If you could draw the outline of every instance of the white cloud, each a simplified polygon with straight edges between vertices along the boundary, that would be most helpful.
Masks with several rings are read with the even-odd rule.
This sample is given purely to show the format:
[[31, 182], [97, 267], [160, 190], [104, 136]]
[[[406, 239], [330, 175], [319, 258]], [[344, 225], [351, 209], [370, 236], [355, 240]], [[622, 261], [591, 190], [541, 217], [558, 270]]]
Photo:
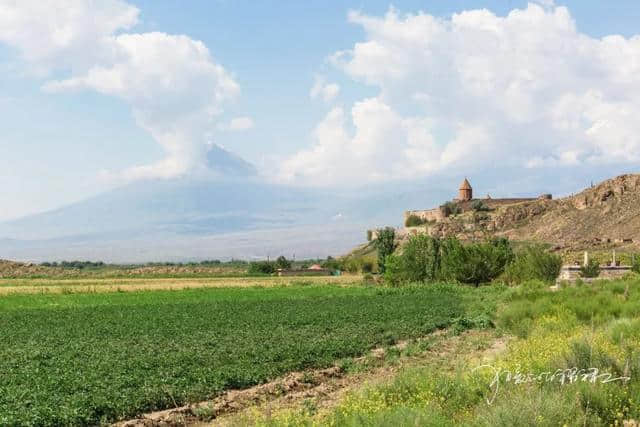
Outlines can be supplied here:
[[340, 183], [346, 179], [359, 183], [395, 178], [417, 177], [462, 168], [467, 172], [500, 166], [516, 167], [637, 162], [640, 156], [640, 37], [611, 36], [598, 40], [578, 31], [568, 9], [546, 1], [543, 6], [534, 3], [501, 17], [487, 10], [463, 11], [446, 20], [423, 13], [402, 15], [393, 8], [383, 17], [374, 17], [355, 12], [349, 13], [349, 21], [364, 28], [366, 37], [351, 48], [331, 55], [331, 62], [353, 80], [378, 88], [377, 96], [354, 103], [349, 117], [340, 109], [332, 110], [314, 132], [313, 146], [295, 154], [283, 162], [278, 178], [291, 182], [319, 184]]
[[47, 1], [37, 0], [0, 0], [0, 41], [18, 49], [23, 59], [43, 73], [55, 68], [67, 69], [88, 66], [97, 60], [110, 55], [105, 38], [118, 31], [130, 29], [138, 23], [139, 9], [120, 0], [102, 0], [98, 1], [84, 0]]
[[239, 87], [228, 72], [214, 60], [205, 44], [183, 35], [171, 35], [159, 32], [147, 33], [120, 33], [136, 25], [138, 9], [120, 0], [76, 0], [61, 2], [22, 1], [18, 2], [0, 0], [0, 40], [19, 50], [26, 63], [46, 72], [55, 70], [68, 76], [57, 80], [49, 80], [42, 86], [45, 91], [93, 90], [103, 94], [123, 99], [130, 105], [137, 123], [152, 135], [165, 151], [167, 157], [156, 164], [139, 166], [123, 172], [123, 176], [129, 179], [152, 177], [169, 177], [205, 168], [207, 136], [215, 129], [214, 117], [221, 112], [224, 102], [239, 93]]
[[233, 119], [228, 123], [219, 124], [218, 129], [224, 131], [242, 131], [251, 129], [255, 126], [253, 120], [249, 117], [238, 117]]
[[533, 0], [535, 1], [541, 5], [548, 8], [551, 8], [555, 6], [555, 0]]
[[340, 91], [340, 86], [335, 83], [327, 83], [325, 78], [321, 76], [316, 76], [313, 87], [310, 91], [310, 95], [311, 99], [315, 99], [319, 98], [323, 99], [326, 103], [330, 103], [339, 95]]

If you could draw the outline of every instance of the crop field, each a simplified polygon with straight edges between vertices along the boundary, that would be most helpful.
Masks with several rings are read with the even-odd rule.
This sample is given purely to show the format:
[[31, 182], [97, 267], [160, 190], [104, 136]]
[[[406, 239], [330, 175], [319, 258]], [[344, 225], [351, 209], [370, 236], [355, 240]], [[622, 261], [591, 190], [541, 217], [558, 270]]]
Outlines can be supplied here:
[[551, 290], [541, 282], [532, 282], [499, 291], [494, 317], [495, 329], [444, 338], [422, 362], [397, 371], [397, 375], [368, 384], [360, 384], [326, 405], [321, 404], [321, 394], [316, 400], [300, 402], [298, 406], [284, 405], [278, 410], [271, 407], [239, 414], [237, 425], [266, 425], [409, 426], [426, 425], [475, 427], [480, 426], [637, 426], [640, 419], [640, 276], [623, 280], [599, 282]]
[[51, 293], [102, 292], [152, 290], [182, 290], [198, 288], [239, 287], [268, 287], [307, 284], [348, 285], [362, 282], [362, 278], [358, 275], [345, 275], [341, 276], [299, 276], [276, 277], [272, 276], [246, 277], [222, 277], [200, 278], [187, 277], [169, 278], [99, 278], [63, 279], [39, 278], [17, 279], [0, 279], [0, 295], [34, 293]]
[[288, 371], [329, 366], [339, 359], [359, 355], [376, 346], [402, 339], [421, 336], [471, 315], [469, 310], [492, 310], [490, 304], [472, 304], [463, 288], [448, 286], [394, 289], [359, 286], [329, 286], [307, 285], [263, 288], [240, 288], [197, 289], [176, 291], [9, 295], [0, 297], [0, 425], [91, 425], [129, 418], [145, 412], [212, 398], [226, 389], [245, 387], [272, 379]]

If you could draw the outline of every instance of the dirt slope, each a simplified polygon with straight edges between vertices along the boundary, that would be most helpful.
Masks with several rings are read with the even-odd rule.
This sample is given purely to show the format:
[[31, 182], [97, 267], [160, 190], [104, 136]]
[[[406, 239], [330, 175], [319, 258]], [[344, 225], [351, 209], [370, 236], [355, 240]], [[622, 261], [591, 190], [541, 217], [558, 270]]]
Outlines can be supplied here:
[[[527, 214], [521, 224], [505, 222], [504, 234], [515, 238], [541, 240], [568, 247], [589, 244], [622, 243], [630, 239], [637, 244], [640, 240], [640, 175], [624, 175], [605, 181], [576, 195], [550, 202], [539, 200], [526, 209]], [[510, 209], [506, 209], [505, 216], [512, 214], [519, 209], [515, 206]]]
[[615, 246], [638, 247], [640, 243], [640, 174], [629, 174], [610, 179], [569, 197], [553, 200], [540, 199], [503, 206], [489, 212], [468, 212], [448, 218], [444, 221], [427, 227], [429, 234], [443, 236], [453, 235], [465, 239], [481, 238], [488, 236], [505, 236], [515, 240], [546, 242], [558, 247], [571, 249]]

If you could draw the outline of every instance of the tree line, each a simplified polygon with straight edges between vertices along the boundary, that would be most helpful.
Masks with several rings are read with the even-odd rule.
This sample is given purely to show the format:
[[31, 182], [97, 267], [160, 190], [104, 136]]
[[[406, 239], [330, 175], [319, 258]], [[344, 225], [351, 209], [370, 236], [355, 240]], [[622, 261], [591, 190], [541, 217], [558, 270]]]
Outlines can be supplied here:
[[379, 230], [375, 244], [378, 251], [379, 270], [385, 282], [392, 286], [397, 286], [404, 283], [449, 281], [478, 286], [483, 283], [487, 283], [499, 278], [506, 283], [515, 284], [534, 279], [550, 283], [554, 282], [559, 275], [562, 264], [561, 256], [550, 253], [541, 245], [530, 245], [516, 252], [507, 238], [494, 238], [479, 242], [464, 243], [454, 237], [450, 237], [442, 239], [423, 234], [412, 235], [406, 244], [398, 249], [393, 228]]

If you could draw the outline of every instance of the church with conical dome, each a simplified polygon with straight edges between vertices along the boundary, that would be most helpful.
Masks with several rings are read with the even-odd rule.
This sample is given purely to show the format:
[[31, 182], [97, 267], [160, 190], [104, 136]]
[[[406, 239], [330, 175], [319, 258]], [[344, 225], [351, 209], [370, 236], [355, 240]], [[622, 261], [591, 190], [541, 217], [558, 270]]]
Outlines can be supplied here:
[[461, 185], [459, 189], [458, 198], [459, 201], [469, 201], [473, 199], [473, 191], [471, 186], [467, 178], [465, 176], [465, 178]]
[[[491, 198], [488, 194], [486, 198], [474, 199], [473, 194], [473, 189], [468, 178], [466, 176], [458, 188], [457, 196], [452, 200], [436, 208], [425, 210], [415, 210], [405, 211], [404, 215], [405, 225], [410, 217], [416, 217], [424, 223], [435, 223], [445, 220], [448, 216], [461, 214], [479, 208], [473, 205], [477, 205], [487, 212], [495, 209], [500, 206], [535, 200], [535, 198]], [[552, 199], [552, 196], [549, 194], [544, 194], [536, 198]], [[411, 223], [416, 223], [415, 218]]]

